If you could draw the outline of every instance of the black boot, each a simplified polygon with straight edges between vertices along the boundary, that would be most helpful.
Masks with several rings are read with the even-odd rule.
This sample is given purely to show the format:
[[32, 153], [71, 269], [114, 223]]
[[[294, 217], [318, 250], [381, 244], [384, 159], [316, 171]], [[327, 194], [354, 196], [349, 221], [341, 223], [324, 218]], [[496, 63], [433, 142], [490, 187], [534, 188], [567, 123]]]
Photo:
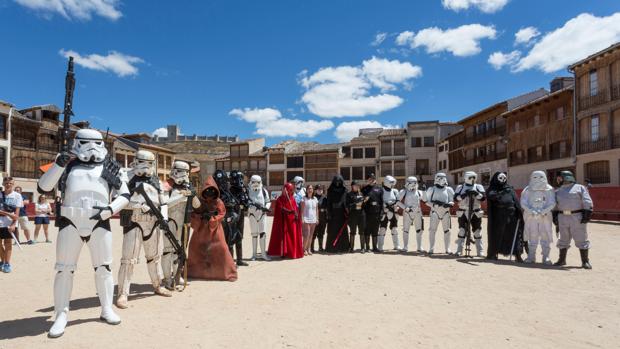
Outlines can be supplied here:
[[355, 240], [355, 234], [351, 233], [350, 236], [350, 247], [349, 252], [352, 253], [354, 252]]
[[315, 252], [314, 245], [316, 238], [316, 236], [313, 236], [312, 238], [311, 249], [311, 253], [314, 253]]
[[566, 264], [567, 249], [565, 248], [563, 248], [559, 250], [559, 258], [557, 262], [553, 264], [555, 265], [553, 266], [565, 266]]
[[371, 236], [369, 235], [365, 235], [365, 240], [366, 252], [371, 252], [371, 247], [370, 242]]
[[592, 269], [592, 267], [589, 261], [588, 254], [589, 250], [587, 249], [580, 249], [581, 260], [582, 262], [582, 267], [585, 269]]
[[318, 236], [319, 250], [319, 252], [324, 252], [323, 236]]
[[521, 253], [516, 253], [515, 256], [516, 261], [519, 263], [523, 263], [525, 261], [522, 258]]
[[377, 236], [373, 235], [372, 238], [372, 251], [376, 253], [380, 252], [377, 246]]
[[248, 264], [247, 263], [243, 261], [242, 254], [242, 246], [241, 242], [240, 242], [235, 245], [235, 247], [237, 260], [236, 262], [237, 266], [248, 266]]

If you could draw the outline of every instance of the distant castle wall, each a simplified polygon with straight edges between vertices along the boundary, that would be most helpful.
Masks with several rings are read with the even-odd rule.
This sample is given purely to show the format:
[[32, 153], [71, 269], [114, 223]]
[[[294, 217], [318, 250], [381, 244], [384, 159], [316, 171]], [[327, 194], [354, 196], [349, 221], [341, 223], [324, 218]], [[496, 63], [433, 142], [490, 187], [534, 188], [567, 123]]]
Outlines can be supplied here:
[[239, 137], [237, 135], [233, 136], [211, 135], [213, 136], [201, 135], [181, 135], [178, 125], [167, 125], [168, 137], [160, 137], [155, 134], [152, 138], [153, 143], [179, 142], [188, 141], [211, 141], [223, 143], [231, 143], [239, 141]]

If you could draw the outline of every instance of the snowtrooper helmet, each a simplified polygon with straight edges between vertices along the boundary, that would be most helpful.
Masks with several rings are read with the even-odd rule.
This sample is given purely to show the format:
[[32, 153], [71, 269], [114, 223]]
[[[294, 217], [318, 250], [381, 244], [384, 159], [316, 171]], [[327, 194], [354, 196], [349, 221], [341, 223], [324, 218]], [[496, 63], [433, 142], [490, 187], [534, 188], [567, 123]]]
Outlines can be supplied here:
[[152, 152], [144, 150], [140, 150], [136, 152], [135, 158], [131, 165], [132, 168], [135, 175], [140, 176], [152, 176], [154, 173], [155, 156]]
[[252, 175], [250, 179], [250, 185], [249, 185], [252, 190], [257, 192], [261, 190], [262, 188], [262, 179], [260, 176], [256, 175]]
[[108, 153], [104, 143], [102, 135], [99, 131], [92, 129], [79, 129], [77, 132], [71, 148], [71, 153], [75, 155], [81, 162], [94, 162], [99, 163], [104, 161]]
[[383, 181], [383, 186], [384, 186], [391, 189], [395, 186], [397, 182], [395, 178], [389, 175], [385, 177]]
[[296, 190], [300, 190], [303, 188], [305, 181], [302, 177], [298, 176], [295, 176], [293, 180], [294, 185], [295, 183], [295, 188]]
[[477, 178], [477, 174], [475, 172], [471, 171], [466, 171], [464, 175], [464, 180], [465, 184], [473, 186], [476, 182]]
[[546, 190], [548, 186], [548, 182], [547, 180], [546, 173], [543, 171], [533, 171], [530, 177], [530, 181], [528, 187], [533, 190]]
[[170, 176], [173, 180], [178, 185], [189, 182], [189, 177], [190, 167], [188, 163], [184, 161], [174, 161], [171, 171]]
[[416, 177], [412, 176], [408, 177], [405, 184], [405, 188], [410, 191], [413, 191], [418, 189], [418, 181]]
[[436, 186], [443, 187], [447, 185], [448, 184], [447, 180], [447, 176], [445, 173], [441, 172], [440, 172], [435, 175], [434, 183]]
[[502, 172], [497, 176], [498, 183], [499, 182], [505, 184], [507, 181], [507, 177], [506, 173]]

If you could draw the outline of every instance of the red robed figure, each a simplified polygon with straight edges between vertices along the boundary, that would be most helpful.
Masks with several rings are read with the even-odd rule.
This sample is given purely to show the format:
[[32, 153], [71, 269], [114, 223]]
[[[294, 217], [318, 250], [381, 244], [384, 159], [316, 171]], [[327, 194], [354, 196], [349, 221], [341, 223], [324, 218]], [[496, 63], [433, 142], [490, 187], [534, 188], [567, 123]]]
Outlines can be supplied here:
[[294, 259], [303, 257], [304, 253], [303, 248], [301, 224], [301, 218], [299, 214], [297, 205], [293, 195], [293, 185], [289, 183], [285, 184], [281, 194], [277, 199], [275, 205], [273, 222], [268, 251], [268, 255]]

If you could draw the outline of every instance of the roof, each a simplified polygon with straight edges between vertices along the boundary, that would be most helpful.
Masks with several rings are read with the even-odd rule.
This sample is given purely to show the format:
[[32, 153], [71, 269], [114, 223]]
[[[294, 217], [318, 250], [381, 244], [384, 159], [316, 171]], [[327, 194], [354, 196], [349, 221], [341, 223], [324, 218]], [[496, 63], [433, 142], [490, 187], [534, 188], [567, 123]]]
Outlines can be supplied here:
[[119, 136], [121, 137], [115, 137], [120, 141], [136, 150], [140, 148], [144, 148], [159, 151], [175, 154], [177, 153], [169, 149], [151, 144], [141, 143]]
[[437, 120], [430, 120], [426, 121], [415, 121], [407, 122], [407, 126], [419, 124], [439, 124], [439, 121]]
[[613, 51], [618, 48], [620, 48], [620, 42], [618, 42], [614, 44], [583, 59], [569, 66], [568, 69], [571, 71], [578, 66], [586, 64], [593, 60]]
[[544, 95], [538, 98], [534, 99], [515, 108], [511, 110], [509, 110], [501, 114], [504, 118], [511, 114], [527, 107], [538, 103], [546, 100], [563, 93], [569, 91], [573, 91], [574, 87], [575, 86], [571, 85], [558, 90]]
[[305, 150], [305, 152], [321, 152], [334, 151], [338, 151], [342, 147], [343, 143], [334, 143], [332, 144], [314, 144], [310, 146], [308, 146]]
[[547, 94], [549, 92], [543, 88], [541, 88], [515, 97], [496, 103], [486, 108], [468, 116], [458, 122], [460, 124], [475, 118], [482, 114], [501, 107], [506, 107], [507, 111], [510, 111], [518, 107], [523, 104]]
[[24, 113], [25, 112], [38, 109], [46, 111], [50, 111], [58, 113], [62, 113], [62, 111], [60, 108], [53, 104], [47, 104], [43, 105], [40, 105], [32, 106], [28, 108], [23, 109], [19, 110]]
[[249, 138], [251, 139], [247, 139], [239, 140], [235, 142], [229, 143], [232, 145], [240, 145], [256, 141], [263, 140], [264, 142], [264, 138]]
[[383, 129], [381, 133], [380, 132], [379, 137], [388, 136], [395, 136], [402, 135], [406, 134], [406, 129], [402, 128], [389, 128], [387, 129]]

